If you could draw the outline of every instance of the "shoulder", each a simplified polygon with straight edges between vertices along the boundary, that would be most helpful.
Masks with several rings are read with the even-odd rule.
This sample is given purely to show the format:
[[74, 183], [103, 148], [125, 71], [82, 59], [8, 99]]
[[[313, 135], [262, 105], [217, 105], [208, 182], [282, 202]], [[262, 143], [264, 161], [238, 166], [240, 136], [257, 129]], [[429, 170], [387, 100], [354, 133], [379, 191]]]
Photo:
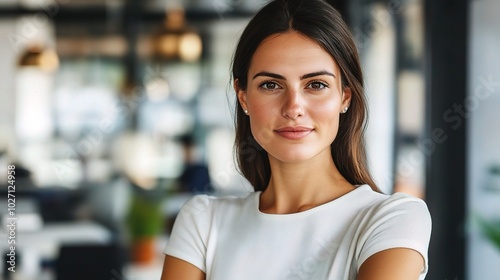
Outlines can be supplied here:
[[431, 216], [426, 203], [422, 199], [403, 193], [396, 193], [391, 195], [379, 194], [374, 195], [372, 203], [366, 207], [362, 213], [365, 223], [373, 225], [387, 224], [388, 227], [395, 228], [407, 227], [410, 228], [418, 228], [421, 233], [430, 234], [432, 223]]
[[363, 203], [363, 215], [369, 214], [374, 215], [380, 214], [384, 215], [390, 213], [397, 213], [401, 214], [400, 210], [406, 213], [413, 213], [428, 217], [430, 220], [430, 214], [427, 205], [422, 199], [403, 193], [395, 193], [391, 195], [376, 192], [370, 189], [368, 185], [363, 185], [358, 188], [363, 188], [363, 192], [360, 192], [356, 200]]
[[407, 248], [415, 250], [421, 254], [425, 262], [425, 272], [427, 269], [427, 252], [430, 239], [432, 224], [431, 217], [427, 205], [423, 200], [404, 193], [396, 193], [392, 195], [377, 195], [375, 201], [359, 213], [358, 236], [359, 247], [360, 245], [358, 268], [367, 258], [376, 253], [387, 249], [396, 248]]
[[394, 215], [404, 215], [419, 216], [426, 220], [430, 221], [431, 217], [428, 208], [426, 204], [422, 199], [403, 193], [396, 193], [389, 196], [387, 194], [376, 203], [372, 206], [374, 213], [377, 213], [381, 215], [393, 214]]

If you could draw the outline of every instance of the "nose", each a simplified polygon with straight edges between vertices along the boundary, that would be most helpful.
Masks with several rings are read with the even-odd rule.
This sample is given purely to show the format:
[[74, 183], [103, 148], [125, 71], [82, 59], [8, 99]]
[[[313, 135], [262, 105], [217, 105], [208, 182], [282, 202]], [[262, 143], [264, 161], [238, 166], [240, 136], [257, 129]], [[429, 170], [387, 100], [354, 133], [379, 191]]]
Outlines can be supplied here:
[[282, 96], [284, 96], [284, 100], [282, 110], [282, 115], [286, 118], [288, 118], [294, 120], [300, 116], [303, 116], [304, 112], [303, 103], [304, 101], [300, 91], [294, 89], [290, 89], [286, 91], [286, 93]]

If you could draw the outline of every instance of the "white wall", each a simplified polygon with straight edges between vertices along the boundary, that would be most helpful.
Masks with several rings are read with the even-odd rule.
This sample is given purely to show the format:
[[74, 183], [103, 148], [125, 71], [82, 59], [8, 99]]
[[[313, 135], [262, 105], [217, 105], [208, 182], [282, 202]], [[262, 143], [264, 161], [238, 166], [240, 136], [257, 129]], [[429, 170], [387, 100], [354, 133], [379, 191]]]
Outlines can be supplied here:
[[492, 177], [488, 171], [492, 164], [500, 165], [500, 42], [500, 18], [497, 14], [500, 10], [500, 1], [494, 0], [483, 0], [479, 1], [471, 1], [470, 17], [469, 60], [469, 85], [468, 96], [463, 103], [466, 113], [470, 113], [470, 116], [465, 115], [468, 122], [468, 197], [470, 220], [468, 228], [468, 279], [494, 280], [499, 279], [500, 271], [500, 248], [495, 248], [484, 236], [479, 229], [475, 220], [478, 215], [491, 219], [496, 218], [500, 220], [500, 190], [494, 191], [485, 189], [490, 185]]
[[[362, 60], [365, 76], [369, 116], [365, 139], [366, 137], [367, 155], [370, 171], [376, 183], [383, 193], [391, 193], [393, 185], [393, 163], [394, 129], [393, 124], [396, 116], [393, 109], [395, 105], [395, 91], [394, 86], [395, 74], [395, 34], [394, 25], [387, 22], [378, 21], [375, 17], [372, 22], [377, 23], [377, 29], [373, 35], [365, 39], [368, 44], [364, 45], [358, 42], [358, 47], [362, 48], [366, 45], [366, 49], [361, 51], [364, 55]], [[373, 15], [384, 13], [388, 13], [386, 9], [383, 5], [375, 5], [371, 7]]]
[[[15, 69], [17, 61], [17, 55], [9, 40], [9, 34], [15, 32], [16, 19], [2, 19], [0, 22], [0, 99], [0, 151], [8, 149], [9, 151], [8, 159], [4, 158], [0, 163], [0, 165], [7, 164], [7, 161], [12, 160], [13, 146], [15, 142], [14, 135], [14, 118], [15, 114], [14, 110], [15, 106]], [[4, 171], [6, 169], [2, 167]], [[0, 178], [4, 178], [1, 175]]]
[[10, 123], [12, 123], [14, 116], [14, 105], [13, 101], [14, 93], [14, 82], [15, 66], [17, 61], [17, 57], [14, 49], [11, 45], [8, 35], [15, 31], [15, 20], [11, 19], [2, 19], [0, 22], [0, 62], [0, 75], [1, 79], [0, 88], [0, 113], [0, 126]]

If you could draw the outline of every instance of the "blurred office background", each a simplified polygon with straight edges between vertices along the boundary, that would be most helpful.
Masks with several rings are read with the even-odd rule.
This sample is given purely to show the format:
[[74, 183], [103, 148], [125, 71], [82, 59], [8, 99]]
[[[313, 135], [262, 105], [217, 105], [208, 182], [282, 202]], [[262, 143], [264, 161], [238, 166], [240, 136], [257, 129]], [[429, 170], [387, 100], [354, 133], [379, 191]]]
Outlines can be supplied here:
[[[1, 0], [0, 8], [0, 170], [2, 228], [0, 232], [0, 247], [4, 257], [9, 251], [7, 222], [7, 166], [16, 165], [16, 213], [18, 220], [16, 239], [16, 273], [4, 272], [9, 263], [0, 263], [3, 279], [159, 279], [163, 251], [175, 215], [186, 199], [197, 193], [244, 195], [252, 189], [236, 170], [232, 153], [234, 96], [230, 82], [230, 62], [238, 37], [245, 25], [265, 0]], [[370, 167], [380, 188], [386, 193], [406, 192], [426, 200], [432, 215], [434, 228], [429, 255], [431, 268], [427, 279], [497, 279], [500, 269], [500, 128], [498, 109], [500, 105], [500, 36], [499, 1], [363, 0], [330, 0], [343, 14], [350, 25], [361, 55], [365, 74], [370, 117], [366, 134]]]

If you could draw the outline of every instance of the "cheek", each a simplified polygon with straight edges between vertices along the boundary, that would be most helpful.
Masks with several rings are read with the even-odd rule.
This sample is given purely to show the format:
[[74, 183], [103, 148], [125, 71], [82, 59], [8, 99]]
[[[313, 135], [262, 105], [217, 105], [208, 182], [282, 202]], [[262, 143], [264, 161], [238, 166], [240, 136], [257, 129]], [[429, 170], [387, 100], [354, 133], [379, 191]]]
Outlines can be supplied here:
[[262, 147], [271, 142], [273, 136], [272, 125], [276, 117], [277, 108], [275, 104], [274, 104], [268, 100], [257, 99], [249, 99], [248, 107], [250, 114], [250, 125], [252, 134], [255, 139]]
[[339, 124], [340, 110], [339, 112], [340, 105], [339, 100], [326, 100], [323, 102], [319, 103], [314, 106], [314, 110], [310, 110], [311, 117], [319, 124], [323, 135], [328, 138], [332, 138], [332, 142], [336, 136], [338, 131]]
[[314, 116], [321, 119], [327, 119], [332, 121], [336, 120], [337, 123], [340, 114], [340, 110], [341, 104], [339, 99], [335, 98], [330, 98], [332, 99], [326, 99], [319, 102], [315, 102], [315, 103], [311, 108], [310, 113]]
[[270, 111], [265, 110], [265, 108], [260, 108], [252, 113], [250, 120], [250, 125], [252, 134], [256, 141], [262, 146], [264, 146], [271, 141], [273, 135], [273, 131], [270, 127], [271, 116], [270, 115]]
[[272, 119], [272, 118], [276, 116], [276, 111], [278, 110], [277, 106], [271, 99], [267, 98], [248, 98], [248, 108], [250, 116], [250, 122], [253, 127], [262, 126], [266, 126]]
[[256, 114], [265, 114], [279, 105], [276, 103], [276, 99], [271, 96], [263, 96], [263, 94], [259, 94], [258, 92], [252, 92], [254, 91], [247, 93], [247, 103], [250, 111], [251, 108], [255, 115]]

